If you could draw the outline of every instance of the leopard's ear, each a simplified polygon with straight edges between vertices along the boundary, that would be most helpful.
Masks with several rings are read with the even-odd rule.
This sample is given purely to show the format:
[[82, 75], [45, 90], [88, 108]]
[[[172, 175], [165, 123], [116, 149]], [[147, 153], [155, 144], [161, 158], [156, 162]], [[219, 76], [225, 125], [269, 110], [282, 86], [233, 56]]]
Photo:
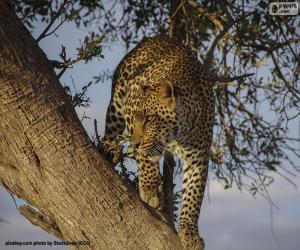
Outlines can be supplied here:
[[140, 96], [144, 96], [146, 91], [148, 88], [148, 86], [140, 85], [138, 85], [138, 93]]
[[145, 89], [143, 85], [138, 85], [138, 93], [140, 96], [144, 96], [145, 94]]
[[160, 95], [162, 99], [163, 102], [170, 107], [172, 107], [174, 108], [176, 104], [176, 92], [174, 87], [171, 82], [167, 81], [162, 84], [160, 90]]
[[173, 86], [171, 82], [168, 81], [164, 82], [161, 86], [160, 93], [162, 98], [168, 99], [172, 99], [175, 98], [175, 91]]

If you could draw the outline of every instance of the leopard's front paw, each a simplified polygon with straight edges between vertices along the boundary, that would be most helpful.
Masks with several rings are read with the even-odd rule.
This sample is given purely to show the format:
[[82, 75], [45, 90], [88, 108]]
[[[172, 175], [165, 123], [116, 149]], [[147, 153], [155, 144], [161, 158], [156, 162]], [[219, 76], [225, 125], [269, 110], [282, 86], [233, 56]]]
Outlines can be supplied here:
[[140, 186], [139, 189], [140, 198], [147, 204], [151, 207], [156, 209], [158, 210], [162, 210], [163, 206], [163, 198], [162, 187], [160, 184], [158, 187], [154, 188], [150, 188], [146, 186]]
[[115, 165], [121, 161], [122, 157], [122, 148], [118, 140], [116, 139], [112, 141], [110, 141], [104, 138], [101, 142], [102, 144], [100, 148], [100, 152], [104, 155], [107, 160]]
[[204, 242], [202, 238], [198, 235], [198, 233], [190, 229], [180, 228], [179, 231], [179, 236], [181, 240], [181, 243], [184, 249], [187, 250], [204, 250]]

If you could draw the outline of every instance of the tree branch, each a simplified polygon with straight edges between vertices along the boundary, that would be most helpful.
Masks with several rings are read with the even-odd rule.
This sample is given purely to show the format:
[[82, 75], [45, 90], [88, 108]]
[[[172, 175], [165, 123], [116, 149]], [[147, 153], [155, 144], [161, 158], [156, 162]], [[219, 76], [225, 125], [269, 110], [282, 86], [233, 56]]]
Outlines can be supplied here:
[[219, 5], [221, 9], [226, 15], [228, 19], [230, 22], [234, 22], [234, 19], [229, 11], [227, 7], [228, 3], [228, 2], [223, 0], [221, 1], [216, 1], [216, 4], [220, 4]]
[[174, 19], [179, 11], [182, 7], [184, 3], [184, 1], [181, 1], [178, 5], [178, 1], [172, 1], [171, 4], [171, 8], [170, 12], [171, 14], [169, 18], [169, 23], [170, 21], [169, 28], [169, 38], [172, 39], [174, 35], [174, 28], [176, 21], [175, 19], [174, 21]]
[[234, 20], [231, 17], [231, 21], [227, 22], [222, 31], [217, 35], [212, 44], [207, 54], [206, 58], [204, 62], [205, 70], [208, 72], [212, 66], [213, 56], [215, 49], [218, 43], [225, 35], [230, 29], [232, 26], [238, 23], [242, 20], [253, 14], [255, 12], [251, 12], [251, 13], [246, 14]]
[[221, 82], [225, 83], [230, 82], [237, 80], [240, 80], [253, 75], [255, 74], [253, 73], [249, 74], [245, 74], [240, 76], [229, 77], [231, 76], [219, 76], [209, 75], [208, 78], [210, 81], [214, 82], [218, 81], [216, 82]]
[[300, 100], [300, 91], [299, 91], [292, 86], [291, 85], [289, 82], [284, 76], [276, 60], [274, 53], [272, 51], [271, 56], [271, 57], [275, 67], [275, 69], [279, 78], [284, 82], [286, 87], [293, 95], [299, 102]]
[[39, 41], [50, 34], [46, 34], [49, 30], [56, 20], [62, 13], [65, 7], [69, 0], [64, 0], [62, 4], [60, 6], [58, 10], [52, 17], [50, 22], [43, 32], [40, 35], [36, 40], [37, 43], [41, 42]]
[[53, 219], [51, 219], [42, 213], [38, 211], [27, 205], [24, 205], [19, 208], [20, 215], [21, 214], [22, 215], [32, 223], [33, 225], [38, 226], [47, 232], [62, 240], [63, 240], [63, 236], [61, 232]]

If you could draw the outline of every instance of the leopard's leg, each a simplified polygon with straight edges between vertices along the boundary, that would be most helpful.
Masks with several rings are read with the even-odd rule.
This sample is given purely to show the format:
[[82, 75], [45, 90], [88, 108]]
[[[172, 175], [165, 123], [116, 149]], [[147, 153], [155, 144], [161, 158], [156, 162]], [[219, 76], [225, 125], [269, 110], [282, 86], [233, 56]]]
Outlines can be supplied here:
[[140, 198], [147, 204], [151, 207], [161, 211], [163, 207], [163, 193], [161, 176], [159, 166], [159, 159], [157, 158], [150, 157], [146, 155], [138, 154], [136, 158], [137, 160], [138, 167], [139, 189]]
[[195, 250], [204, 250], [204, 243], [203, 239], [199, 236], [198, 227], [198, 221], [200, 210], [201, 205], [204, 194], [206, 184], [208, 169], [208, 162], [195, 159], [187, 159], [184, 164], [183, 191], [182, 197], [183, 203], [179, 226], [179, 235], [184, 249]]
[[124, 117], [122, 100], [123, 98], [122, 93], [124, 93], [124, 90], [122, 90], [122, 86], [116, 85], [114, 90], [112, 94], [111, 100], [107, 110], [106, 116], [105, 133], [104, 138], [101, 140], [104, 145], [104, 150], [106, 155], [108, 159], [113, 161], [114, 163], [118, 163], [121, 153], [121, 149], [117, 141], [114, 141], [118, 135], [124, 134], [125, 126], [125, 121]]
[[118, 135], [122, 134], [125, 128], [125, 123], [124, 116], [122, 108], [121, 100], [113, 96], [107, 110], [106, 116], [105, 133], [105, 137], [106, 139], [111, 141], [115, 139]]

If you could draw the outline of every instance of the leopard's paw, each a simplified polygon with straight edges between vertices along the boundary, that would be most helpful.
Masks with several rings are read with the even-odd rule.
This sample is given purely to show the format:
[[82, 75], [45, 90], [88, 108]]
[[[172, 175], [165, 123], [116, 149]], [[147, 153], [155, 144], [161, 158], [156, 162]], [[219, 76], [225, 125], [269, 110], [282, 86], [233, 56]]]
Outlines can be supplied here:
[[101, 144], [102, 143], [100, 152], [103, 153], [103, 154], [107, 160], [115, 165], [121, 161], [122, 157], [122, 148], [118, 140], [116, 139], [112, 141], [110, 141], [104, 138], [104, 139], [101, 140]]
[[182, 245], [185, 250], [204, 250], [204, 242], [202, 238], [198, 235], [198, 233], [193, 231], [193, 230], [182, 228], [180, 228], [179, 231], [179, 236], [181, 240]]
[[139, 189], [140, 198], [147, 204], [151, 207], [158, 210], [162, 210], [163, 206], [163, 197], [162, 188], [160, 184], [159, 186], [153, 189], [145, 186], [140, 186]]

